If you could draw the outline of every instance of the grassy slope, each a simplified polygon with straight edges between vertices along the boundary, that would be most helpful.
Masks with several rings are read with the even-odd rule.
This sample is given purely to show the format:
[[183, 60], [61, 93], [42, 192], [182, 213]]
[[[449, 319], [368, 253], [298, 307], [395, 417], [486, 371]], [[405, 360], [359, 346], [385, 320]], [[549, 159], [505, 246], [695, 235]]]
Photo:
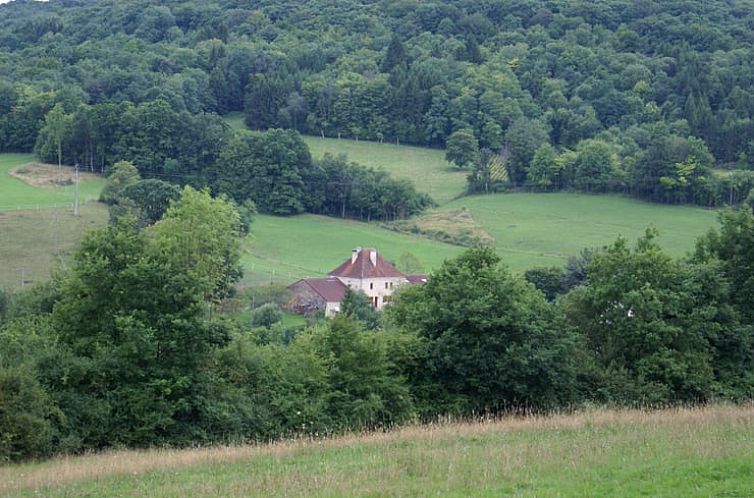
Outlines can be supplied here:
[[[95, 202], [82, 204], [79, 218], [74, 218], [71, 211], [73, 196], [73, 187], [39, 188], [31, 186], [7, 173], [17, 166], [35, 160], [31, 154], [0, 154], [0, 288], [17, 290], [20, 286], [21, 267], [25, 268], [25, 280], [30, 283], [48, 280], [52, 268], [57, 264], [64, 263], [68, 252], [75, 247], [83, 234], [91, 228], [102, 226], [107, 222], [108, 215], [106, 207]], [[80, 198], [83, 202], [97, 198], [104, 181], [97, 180], [80, 183]]]
[[333, 440], [288, 442], [269, 446], [141, 452], [120, 452], [0, 468], [0, 493], [6, 491], [11, 496], [222, 496], [231, 497], [254, 496], [477, 496], [484, 497], [513, 496], [568, 497], [597, 496], [750, 496], [754, 475], [754, 407], [713, 407], [647, 413], [602, 411], [546, 418], [508, 419], [493, 423], [411, 427], [390, 433], [347, 437]]
[[520, 270], [537, 265], [561, 264], [569, 256], [577, 254], [583, 247], [599, 247], [614, 241], [619, 234], [633, 241], [652, 223], [660, 232], [660, 244], [671, 254], [679, 256], [692, 249], [695, 239], [716, 224], [716, 211], [693, 207], [652, 204], [617, 196], [599, 196], [583, 194], [556, 193], [552, 194], [505, 194], [467, 197], [451, 203], [441, 209], [468, 208], [476, 221], [495, 239], [498, 251], [513, 270]]
[[393, 177], [411, 180], [419, 192], [426, 192], [439, 204], [444, 204], [463, 194], [466, 187], [466, 172], [459, 171], [446, 162], [442, 150], [408, 146], [400, 146], [385, 143], [381, 144], [373, 142], [305, 136], [304, 139], [311, 151], [313, 157], [318, 158], [328, 152], [335, 155], [343, 153], [352, 161], [386, 171]]
[[[396, 178], [403, 178], [412, 181], [420, 192], [428, 193], [438, 204], [444, 204], [463, 194], [466, 187], [466, 173], [453, 168], [444, 158], [443, 150], [409, 146], [399, 146], [392, 144], [329, 138], [322, 138], [314, 136], [303, 136], [314, 158], [320, 158], [328, 152], [334, 155], [346, 154], [349, 160], [378, 169], [383, 169]], [[242, 113], [232, 113], [224, 118], [234, 129], [245, 129]]]
[[70, 209], [48, 209], [0, 212], [0, 279], [0, 289], [18, 290], [20, 286], [20, 268], [26, 268], [25, 277], [26, 283], [31, 283], [49, 280], [51, 270], [55, 265], [67, 262], [67, 254], [74, 249], [85, 232], [91, 229], [103, 226], [107, 223], [108, 217], [107, 207], [95, 201], [81, 206], [79, 218], [75, 218]]
[[388, 260], [396, 261], [403, 253], [409, 252], [415, 255], [427, 269], [437, 267], [445, 259], [461, 253], [463, 248], [386, 230], [375, 225], [311, 215], [303, 215], [286, 218], [267, 216], [258, 216], [252, 226], [252, 234], [247, 241], [243, 262], [246, 269], [243, 285], [274, 282], [291, 283], [300, 277], [324, 275], [349, 257], [352, 249], [357, 246], [378, 248]]
[[[23, 209], [31, 209], [51, 207], [62, 207], [66, 205], [72, 205], [74, 196], [74, 186], [69, 186], [54, 188], [38, 188], [31, 186], [8, 174], [16, 166], [35, 160], [32, 154], [0, 154], [0, 211]], [[79, 192], [81, 203], [97, 199], [100, 191], [104, 184], [104, 180], [81, 182]]]

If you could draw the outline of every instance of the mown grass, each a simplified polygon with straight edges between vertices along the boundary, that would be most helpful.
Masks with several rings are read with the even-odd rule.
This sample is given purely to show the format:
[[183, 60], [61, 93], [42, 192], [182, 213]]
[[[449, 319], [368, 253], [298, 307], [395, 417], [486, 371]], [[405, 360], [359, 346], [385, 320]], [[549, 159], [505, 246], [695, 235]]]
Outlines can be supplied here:
[[531, 496], [546, 497], [618, 496], [751, 496], [754, 473], [754, 407], [713, 406], [693, 409], [674, 409], [654, 412], [602, 410], [546, 417], [507, 418], [491, 422], [412, 426], [386, 433], [355, 435], [327, 440], [300, 440], [260, 446], [179, 450], [127, 451], [52, 460], [44, 463], [0, 467], [0, 493], [15, 496], [149, 496], [158, 497], [203, 496], [241, 497], [246, 496], [442, 496], [465, 497]]
[[613, 242], [620, 234], [632, 241], [644, 233], [647, 226], [654, 225], [660, 232], [659, 244], [671, 255], [680, 256], [693, 249], [695, 240], [716, 225], [717, 215], [715, 211], [701, 208], [648, 203], [615, 195], [596, 195], [565, 193], [514, 193], [466, 197], [455, 201], [440, 209], [446, 210], [467, 208], [477, 223], [495, 239], [495, 247], [506, 263], [516, 271], [539, 265], [561, 265], [569, 256], [578, 254], [584, 247], [600, 247]]
[[108, 216], [106, 207], [95, 202], [104, 183], [100, 178], [80, 183], [80, 215], [77, 219], [72, 214], [73, 196], [73, 186], [48, 188], [34, 187], [11, 175], [10, 171], [21, 165], [33, 161], [34, 157], [29, 154], [0, 154], [0, 289], [18, 290], [21, 286], [22, 267], [26, 285], [49, 280], [50, 272], [55, 265], [65, 264], [70, 251], [74, 249], [85, 232], [93, 228], [106, 224]]
[[[0, 211], [4, 211], [24, 209], [32, 209], [72, 206], [74, 198], [74, 186], [70, 185], [52, 188], [38, 188], [27, 184], [21, 180], [10, 175], [11, 170], [23, 164], [28, 163], [34, 160], [34, 156], [30, 154], [0, 154]], [[104, 184], [104, 179], [99, 179], [81, 182], [79, 186], [79, 197], [81, 203], [97, 199]]]
[[44, 209], [0, 212], [0, 289], [19, 290], [21, 286], [21, 268], [24, 268], [25, 280], [28, 285], [49, 280], [51, 270], [57, 265], [63, 265], [68, 262], [68, 256], [88, 230], [104, 226], [108, 219], [107, 207], [96, 201], [81, 205], [79, 218], [74, 217], [71, 209]]
[[[345, 139], [323, 138], [316, 136], [303, 136], [314, 158], [319, 160], [326, 152], [333, 155], [346, 154], [349, 160], [367, 166], [386, 171], [395, 178], [409, 179], [419, 191], [429, 194], [438, 204], [444, 204], [465, 193], [467, 172], [460, 171], [445, 160], [443, 150], [419, 147]], [[242, 113], [232, 113], [224, 117], [233, 129], [245, 129]]]
[[321, 158], [325, 153], [338, 154], [346, 154], [349, 160], [363, 165], [385, 170], [395, 178], [406, 179], [412, 182], [417, 190], [428, 194], [439, 204], [444, 204], [465, 193], [467, 172], [460, 171], [446, 161], [443, 150], [375, 142], [303, 136], [314, 158]]
[[355, 247], [374, 247], [390, 261], [396, 262], [403, 253], [411, 253], [418, 258], [427, 270], [438, 267], [444, 259], [456, 256], [462, 252], [464, 248], [419, 237], [402, 234], [381, 228], [377, 225], [312, 215], [303, 215], [285, 218], [260, 215], [253, 222], [250, 235], [246, 242], [242, 262], [246, 271], [242, 284], [246, 286], [273, 282], [292, 283], [299, 278], [325, 275], [348, 258]]
[[[672, 255], [680, 256], [692, 249], [697, 238], [716, 225], [716, 211], [693, 207], [652, 204], [617, 196], [561, 193], [557, 194], [516, 194], [464, 197], [443, 207], [441, 211], [468, 209], [476, 223], [494, 239], [494, 247], [511, 271], [522, 272], [534, 266], [563, 265], [568, 257], [576, 255], [585, 247], [601, 247], [612, 243], [620, 234], [632, 241], [643, 234], [647, 226], [654, 225], [660, 232], [659, 244]], [[286, 218], [259, 216], [254, 222], [243, 260], [246, 272], [243, 285], [274, 282], [291, 283], [301, 277], [324, 275], [347, 258], [353, 246], [375, 247], [393, 262], [407, 251], [418, 257], [427, 271], [438, 267], [443, 260], [460, 254], [465, 248], [411, 235], [392, 232], [373, 224], [308, 215]], [[443, 227], [451, 234], [453, 227]]]

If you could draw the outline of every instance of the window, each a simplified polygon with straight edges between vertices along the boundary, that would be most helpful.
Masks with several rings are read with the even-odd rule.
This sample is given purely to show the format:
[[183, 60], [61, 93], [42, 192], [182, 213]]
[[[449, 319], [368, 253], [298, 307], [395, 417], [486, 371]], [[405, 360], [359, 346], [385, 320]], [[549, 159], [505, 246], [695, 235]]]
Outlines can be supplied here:
[[391, 302], [391, 296], [384, 296], [383, 299], [383, 304], [389, 304], [387, 303]]
[[374, 286], [374, 284], [372, 281], [370, 284], [370, 290], [373, 290]]
[[385, 282], [385, 289], [388, 289], [389, 287], [389, 286], [388, 282]]
[[390, 282], [389, 286], [391, 290], [393, 287], [393, 282]]

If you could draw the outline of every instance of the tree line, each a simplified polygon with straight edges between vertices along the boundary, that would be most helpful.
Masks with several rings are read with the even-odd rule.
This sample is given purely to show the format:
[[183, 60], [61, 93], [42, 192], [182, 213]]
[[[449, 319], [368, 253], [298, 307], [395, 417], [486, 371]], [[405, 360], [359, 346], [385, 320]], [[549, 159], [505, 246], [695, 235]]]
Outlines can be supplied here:
[[243, 217], [231, 198], [185, 187], [155, 223], [143, 223], [130, 211], [84, 237], [69, 268], [57, 271], [52, 281], [17, 294], [0, 293], [0, 460], [16, 460], [115, 447], [175, 446], [262, 441], [302, 434], [315, 437], [350, 430], [385, 428], [409, 421], [433, 420], [439, 417], [574, 409], [585, 403], [637, 407], [752, 400], [754, 388], [754, 313], [751, 307], [754, 273], [754, 215], [751, 208], [722, 213], [719, 228], [699, 239], [693, 254], [674, 260], [659, 248], [653, 228], [633, 244], [621, 238], [607, 247], [583, 251], [562, 268], [534, 268], [522, 276], [511, 273], [491, 249], [472, 249], [434, 270], [426, 284], [402, 289], [385, 313], [375, 313], [364, 294], [349, 292], [337, 319], [313, 321], [301, 329], [282, 324], [278, 305], [288, 300], [284, 289], [253, 289], [255, 308], [251, 315], [225, 314], [241, 272], [239, 264]]
[[[50, 94], [47, 113], [42, 115], [34, 151], [41, 160], [59, 164], [77, 164], [82, 168], [110, 175], [115, 164], [125, 161], [135, 166], [140, 177], [181, 185], [210, 188], [216, 193], [228, 194], [240, 204], [246, 201], [254, 202], [260, 212], [278, 215], [291, 215], [306, 212], [367, 220], [389, 221], [411, 216], [434, 204], [427, 195], [418, 193], [411, 182], [391, 178], [387, 173], [347, 162], [345, 158], [326, 157], [317, 161], [313, 160], [307, 146], [295, 130], [272, 129], [263, 132], [233, 131], [221, 117], [214, 114], [194, 114], [174, 111], [166, 101], [158, 100], [135, 105], [128, 102], [116, 104], [68, 105], [63, 99], [65, 94]], [[23, 115], [12, 117], [13, 126], [19, 125], [13, 119], [24, 119]]]

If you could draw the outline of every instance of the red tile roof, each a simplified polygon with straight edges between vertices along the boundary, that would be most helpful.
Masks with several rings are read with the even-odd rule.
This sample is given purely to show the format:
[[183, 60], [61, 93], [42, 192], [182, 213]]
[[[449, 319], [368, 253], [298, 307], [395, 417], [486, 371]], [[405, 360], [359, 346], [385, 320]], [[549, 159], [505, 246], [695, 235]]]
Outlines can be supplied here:
[[406, 277], [410, 284], [417, 284], [426, 283], [428, 279], [427, 275], [408, 275]]
[[326, 302], [341, 302], [348, 287], [336, 278], [307, 278], [301, 280], [311, 287], [313, 291], [320, 295]]
[[[405, 278], [405, 275], [384, 259], [375, 249], [369, 248], [357, 249], [356, 259], [350, 258], [328, 274], [332, 276], [361, 279], [366, 278], [393, 277], [401, 277]], [[373, 263], [371, 256], [375, 252], [375, 263]]]

